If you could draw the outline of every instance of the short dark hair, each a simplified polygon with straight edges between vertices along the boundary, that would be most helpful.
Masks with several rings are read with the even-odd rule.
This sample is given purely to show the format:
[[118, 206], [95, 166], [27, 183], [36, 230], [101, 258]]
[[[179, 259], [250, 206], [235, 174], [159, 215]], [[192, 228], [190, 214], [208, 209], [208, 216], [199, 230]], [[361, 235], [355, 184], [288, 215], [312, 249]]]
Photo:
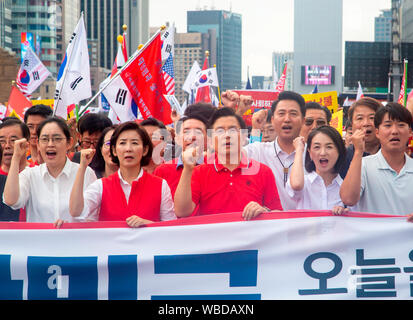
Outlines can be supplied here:
[[235, 113], [235, 112], [232, 108], [226, 107], [222, 107], [224, 108], [216, 109], [216, 110], [213, 114], [209, 122], [208, 128], [211, 129], [216, 121], [221, 118], [224, 117], [229, 117], [227, 116], [235, 117], [239, 124], [241, 129], [247, 129], [247, 127], [242, 117]]
[[273, 114], [271, 110], [272, 109], [267, 109], [267, 114], [266, 123], [271, 123], [272, 116]]
[[71, 136], [69, 127], [68, 126], [65, 120], [56, 116], [51, 116], [53, 117], [48, 117], [46, 120], [41, 123], [37, 129], [36, 133], [39, 138], [41, 133], [41, 132], [45, 125], [49, 124], [50, 123], [56, 123], [60, 128], [63, 132], [67, 140], [70, 141]]
[[88, 113], [79, 118], [77, 126], [78, 131], [82, 136], [85, 132], [89, 132], [89, 134], [92, 134], [96, 132], [102, 132], [106, 127], [110, 127], [112, 125], [112, 121], [103, 113]]
[[369, 108], [375, 112], [377, 112], [380, 107], [382, 107], [382, 104], [377, 100], [373, 98], [369, 97], [364, 97], [354, 102], [350, 107], [348, 111], [348, 118], [352, 123], [353, 121], [353, 117], [355, 109], [360, 106], [365, 106]]
[[159, 128], [160, 129], [166, 129], [166, 126], [160, 121], [154, 118], [148, 118], [139, 123], [142, 126], [154, 126]]
[[21, 130], [22, 134], [22, 135], [25, 139], [29, 141], [30, 137], [30, 131], [27, 125], [23, 122], [17, 118], [13, 117], [9, 117], [11, 118], [8, 118], [0, 124], [0, 129], [7, 127], [14, 126], [19, 126]]
[[153, 150], [153, 146], [150, 138], [146, 130], [142, 126], [137, 123], [133, 121], [129, 121], [121, 124], [116, 128], [111, 138], [110, 143], [110, 153], [113, 162], [119, 166], [120, 165], [118, 157], [114, 155], [113, 150], [116, 146], [117, 141], [119, 137], [122, 132], [131, 130], [136, 131], [139, 135], [142, 141], [144, 148], [148, 146], [148, 151], [146, 155], [143, 156], [140, 163], [141, 167], [148, 165], [151, 159]]
[[213, 104], [200, 102], [198, 103], [192, 104], [187, 107], [184, 112], [185, 117], [186, 116], [190, 116], [196, 114], [198, 114], [205, 118], [208, 121], [217, 109], [217, 108], [212, 105]]
[[94, 156], [90, 165], [91, 168], [96, 171], [101, 172], [105, 171], [105, 161], [104, 161], [101, 149], [104, 143], [104, 138], [107, 133], [112, 130], [115, 130], [118, 125], [116, 124], [109, 127], [107, 127], [103, 130], [101, 135], [96, 145], [96, 151]]
[[[345, 163], [346, 159], [346, 148], [342, 137], [338, 131], [334, 128], [330, 126], [320, 126], [320, 127], [313, 129], [310, 133], [307, 140], [307, 153], [308, 153], [310, 149], [312, 144], [313, 139], [317, 134], [322, 133], [330, 137], [336, 147], [338, 151], [339, 156], [336, 163], [335, 162], [334, 169], [335, 173], [339, 173]], [[307, 154], [305, 160], [305, 167], [307, 172], [311, 172], [315, 170], [315, 165], [308, 154]]]
[[209, 127], [208, 126], [208, 121], [200, 114], [195, 113], [188, 116], [184, 116], [177, 121], [176, 123], [175, 132], [178, 133], [180, 132], [183, 124], [185, 122], [188, 120], [192, 119], [197, 120], [201, 122], [205, 125], [205, 128]]
[[383, 121], [385, 115], [388, 114], [390, 119], [393, 120], [406, 123], [411, 127], [412, 125], [413, 120], [412, 119], [412, 115], [408, 109], [399, 104], [394, 102], [390, 102], [383, 106], [376, 112], [374, 120], [375, 127], [378, 128]]
[[305, 104], [305, 115], [307, 110], [311, 109], [315, 110], [319, 110], [324, 111], [324, 112], [326, 115], [327, 123], [329, 124], [331, 120], [332, 116], [331, 112], [330, 111], [327, 107], [323, 106], [316, 102], [309, 102]]
[[292, 100], [297, 102], [300, 108], [301, 113], [303, 118], [305, 114], [305, 101], [303, 97], [299, 94], [295, 92], [291, 91], [284, 91], [279, 94], [278, 99], [273, 102], [272, 105], [271, 110], [272, 114], [274, 114], [276, 109], [279, 102], [283, 100]]
[[37, 105], [35, 105], [27, 109], [24, 115], [24, 122], [27, 123], [28, 117], [31, 116], [37, 115], [41, 116], [46, 119], [48, 117], [53, 115], [53, 113], [52, 109], [48, 106], [41, 104]]

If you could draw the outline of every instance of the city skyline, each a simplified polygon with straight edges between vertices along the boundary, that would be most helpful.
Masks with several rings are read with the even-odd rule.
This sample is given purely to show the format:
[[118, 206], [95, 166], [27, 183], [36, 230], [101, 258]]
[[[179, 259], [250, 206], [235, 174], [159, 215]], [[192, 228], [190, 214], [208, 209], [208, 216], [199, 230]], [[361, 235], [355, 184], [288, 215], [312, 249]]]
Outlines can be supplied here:
[[[193, 1], [189, 6], [187, 2], [178, 2], [170, 3], [163, 0], [151, 0], [149, 11], [150, 26], [162, 25], [168, 22], [175, 23], [178, 32], [186, 32], [186, 11], [214, 7], [215, 10], [231, 10], [242, 15], [242, 80], [246, 81], [248, 66], [250, 75], [272, 76], [272, 52], [292, 52], [294, 48], [294, 1], [268, 0], [261, 0], [257, 2], [264, 10], [251, 10], [251, 2], [246, 0], [239, 0], [235, 1], [225, 0], [220, 1], [204, 0]], [[374, 18], [380, 15], [382, 9], [391, 9], [391, 0], [367, 0], [363, 1], [351, 0], [343, 0], [343, 49], [345, 41], [374, 41]]]

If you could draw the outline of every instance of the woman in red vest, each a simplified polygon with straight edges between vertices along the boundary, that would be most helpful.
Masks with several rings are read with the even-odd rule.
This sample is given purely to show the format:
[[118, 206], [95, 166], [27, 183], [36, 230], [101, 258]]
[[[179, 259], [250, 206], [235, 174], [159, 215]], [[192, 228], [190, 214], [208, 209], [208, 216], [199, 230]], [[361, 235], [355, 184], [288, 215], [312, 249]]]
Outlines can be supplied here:
[[119, 166], [119, 170], [110, 176], [98, 180], [92, 184], [83, 193], [83, 182], [85, 170], [93, 158], [95, 150], [90, 149], [82, 150], [80, 164], [70, 196], [70, 214], [74, 217], [83, 217], [88, 221], [94, 220], [105, 221], [120, 221], [125, 220], [130, 227], [136, 227], [153, 222], [176, 219], [170, 188], [165, 180], [147, 173], [142, 167], [148, 164], [152, 156], [153, 147], [149, 136], [141, 126], [134, 122], [127, 122], [118, 126], [113, 133], [110, 142], [110, 152], [113, 162]]

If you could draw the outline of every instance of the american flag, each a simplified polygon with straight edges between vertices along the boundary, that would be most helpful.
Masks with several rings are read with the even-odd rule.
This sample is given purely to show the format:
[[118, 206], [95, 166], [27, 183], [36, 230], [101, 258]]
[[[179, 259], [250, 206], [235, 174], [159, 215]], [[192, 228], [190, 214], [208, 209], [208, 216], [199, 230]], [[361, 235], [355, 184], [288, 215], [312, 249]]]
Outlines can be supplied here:
[[174, 95], [175, 93], [174, 68], [173, 70], [173, 58], [171, 53], [165, 62], [163, 68], [162, 68], [166, 91], [167, 95]]

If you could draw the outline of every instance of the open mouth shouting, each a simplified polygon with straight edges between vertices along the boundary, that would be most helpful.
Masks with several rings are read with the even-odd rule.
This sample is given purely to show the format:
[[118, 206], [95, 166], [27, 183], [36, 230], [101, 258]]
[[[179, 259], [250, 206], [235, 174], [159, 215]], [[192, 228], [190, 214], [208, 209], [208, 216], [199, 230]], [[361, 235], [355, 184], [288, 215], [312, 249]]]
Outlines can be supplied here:
[[55, 159], [57, 155], [57, 152], [54, 150], [50, 150], [46, 151], [46, 158], [50, 160]]
[[327, 167], [329, 162], [329, 160], [325, 158], [321, 158], [319, 161], [319, 162], [322, 168], [323, 167]]
[[292, 131], [293, 127], [290, 125], [283, 125], [281, 128], [283, 132], [290, 133]]

